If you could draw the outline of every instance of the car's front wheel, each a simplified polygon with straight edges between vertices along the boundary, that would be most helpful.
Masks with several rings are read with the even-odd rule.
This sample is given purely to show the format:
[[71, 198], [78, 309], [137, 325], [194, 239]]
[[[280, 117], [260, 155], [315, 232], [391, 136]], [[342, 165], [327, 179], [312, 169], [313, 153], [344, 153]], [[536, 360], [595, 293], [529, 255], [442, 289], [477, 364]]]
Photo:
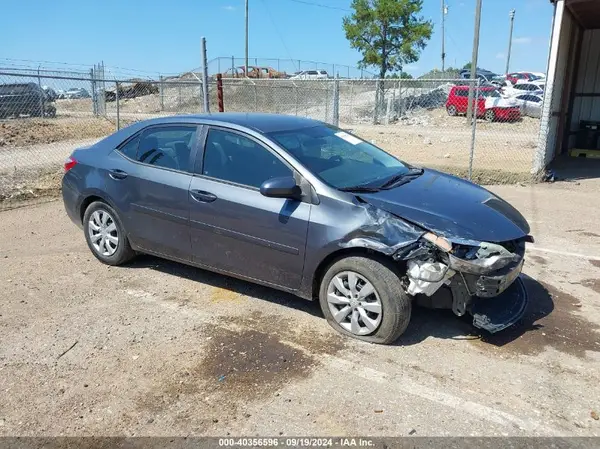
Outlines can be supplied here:
[[495, 120], [496, 116], [496, 115], [493, 109], [488, 109], [485, 113], [485, 118], [488, 122], [492, 122]]
[[448, 115], [452, 116], [456, 116], [458, 113], [457, 108], [453, 105], [451, 105], [447, 107], [447, 111]]
[[116, 212], [110, 206], [103, 202], [99, 201], [95, 201], [88, 206], [84, 214], [83, 223], [86, 241], [90, 249], [96, 258], [102, 262], [109, 265], [120, 265], [130, 260], [135, 254], [130, 245], [124, 228]]
[[386, 262], [360, 256], [353, 256], [338, 260], [329, 267], [321, 281], [319, 296], [321, 308], [329, 324], [342, 333], [364, 341], [381, 344], [392, 344], [407, 328], [411, 314], [411, 301], [404, 291], [397, 273]]

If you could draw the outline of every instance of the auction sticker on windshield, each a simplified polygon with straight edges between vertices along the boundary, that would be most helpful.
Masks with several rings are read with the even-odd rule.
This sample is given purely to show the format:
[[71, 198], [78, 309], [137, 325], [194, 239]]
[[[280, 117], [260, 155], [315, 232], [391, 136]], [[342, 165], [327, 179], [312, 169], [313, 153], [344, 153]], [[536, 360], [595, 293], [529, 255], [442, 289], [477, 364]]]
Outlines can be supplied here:
[[345, 132], [341, 131], [334, 134], [338, 137], [339, 137], [344, 140], [353, 145], [357, 145], [363, 142], [359, 139]]

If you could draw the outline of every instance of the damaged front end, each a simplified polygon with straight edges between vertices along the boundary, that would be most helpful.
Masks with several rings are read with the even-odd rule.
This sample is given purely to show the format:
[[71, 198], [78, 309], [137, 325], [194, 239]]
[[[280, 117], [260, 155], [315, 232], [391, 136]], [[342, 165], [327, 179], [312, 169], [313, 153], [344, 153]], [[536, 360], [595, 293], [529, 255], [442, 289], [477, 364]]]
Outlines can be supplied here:
[[523, 267], [525, 243], [532, 240], [530, 236], [507, 242], [498, 243], [469, 241], [458, 239], [452, 241], [431, 233], [424, 233], [420, 239], [394, 253], [394, 259], [406, 261], [407, 269], [404, 281], [406, 292], [417, 299], [418, 303], [435, 308], [451, 308], [456, 315], [461, 316], [468, 312], [474, 317], [473, 325], [493, 333], [504, 329], [515, 323], [524, 313], [527, 303], [527, 293], [519, 276]]

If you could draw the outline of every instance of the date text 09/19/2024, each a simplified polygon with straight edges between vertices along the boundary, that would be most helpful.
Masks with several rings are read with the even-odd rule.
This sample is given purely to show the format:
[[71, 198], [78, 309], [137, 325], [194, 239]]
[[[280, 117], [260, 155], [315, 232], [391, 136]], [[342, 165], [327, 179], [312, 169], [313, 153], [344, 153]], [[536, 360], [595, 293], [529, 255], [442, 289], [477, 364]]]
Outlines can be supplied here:
[[299, 438], [288, 437], [284, 438], [220, 438], [217, 444], [221, 447], [288, 447], [370, 447], [374, 446], [374, 441], [367, 438]]

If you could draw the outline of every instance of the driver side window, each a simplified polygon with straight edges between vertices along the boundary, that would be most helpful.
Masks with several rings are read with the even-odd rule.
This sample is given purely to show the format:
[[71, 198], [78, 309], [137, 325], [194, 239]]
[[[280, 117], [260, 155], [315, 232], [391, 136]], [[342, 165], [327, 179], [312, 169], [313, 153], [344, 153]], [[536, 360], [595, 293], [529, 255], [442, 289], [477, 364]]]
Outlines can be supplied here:
[[277, 177], [292, 176], [292, 170], [277, 157], [263, 146], [251, 139], [240, 134], [214, 128], [209, 130], [206, 142], [202, 174], [214, 178], [259, 189], [264, 181]]

